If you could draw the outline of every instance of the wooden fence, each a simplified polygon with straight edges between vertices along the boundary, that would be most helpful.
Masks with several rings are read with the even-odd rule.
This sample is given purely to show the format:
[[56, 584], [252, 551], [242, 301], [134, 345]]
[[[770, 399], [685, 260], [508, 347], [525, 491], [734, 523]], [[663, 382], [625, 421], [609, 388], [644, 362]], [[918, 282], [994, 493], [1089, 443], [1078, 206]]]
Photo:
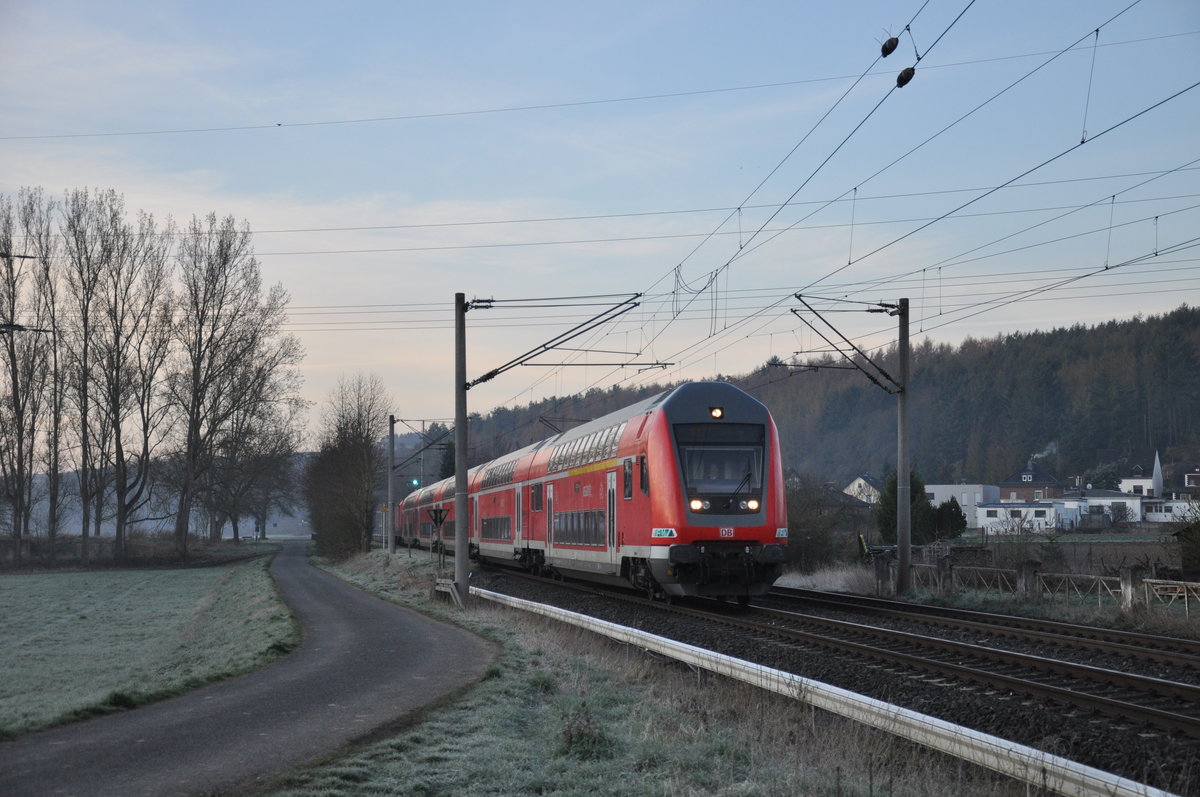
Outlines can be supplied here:
[[[1037, 572], [1032, 563], [1017, 569], [1007, 569], [952, 565], [947, 558], [935, 564], [911, 564], [911, 581], [913, 589], [924, 589], [946, 595], [969, 590], [988, 595], [1013, 596], [1022, 601], [1040, 601], [1079, 605], [1094, 603], [1098, 609], [1113, 602], [1125, 610], [1139, 606], [1169, 608], [1181, 606], [1185, 617], [1190, 617], [1192, 607], [1200, 608], [1200, 583], [1159, 579], [1142, 579], [1138, 567], [1123, 568], [1119, 577]], [[895, 583], [894, 570], [897, 565], [893, 559], [888, 569], [887, 583], [877, 578], [878, 590], [882, 592]]]

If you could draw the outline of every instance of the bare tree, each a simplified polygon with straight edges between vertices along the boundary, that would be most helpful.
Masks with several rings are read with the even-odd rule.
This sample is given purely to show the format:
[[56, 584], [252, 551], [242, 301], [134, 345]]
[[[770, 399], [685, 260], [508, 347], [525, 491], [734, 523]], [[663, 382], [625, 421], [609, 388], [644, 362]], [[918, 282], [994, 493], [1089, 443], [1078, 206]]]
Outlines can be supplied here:
[[68, 355], [68, 391], [76, 416], [78, 482], [81, 514], [82, 556], [85, 562], [89, 554], [88, 540], [91, 527], [93, 503], [98, 491], [99, 460], [96, 443], [104, 438], [103, 420], [94, 417], [94, 373], [96, 357], [93, 349], [99, 312], [98, 303], [103, 278], [112, 266], [123, 223], [124, 199], [114, 191], [97, 191], [94, 195], [85, 190], [76, 190], [67, 194], [64, 204], [63, 232], [67, 262], [65, 273], [69, 312], [65, 313], [62, 328], [67, 339], [64, 350]]
[[[173, 225], [168, 221], [161, 233], [152, 217], [142, 212], [134, 225], [122, 224], [115, 237], [111, 267], [103, 274], [97, 293], [97, 317], [94, 346], [97, 414], [107, 432], [103, 454], [107, 467], [96, 485], [99, 499], [110, 486], [117, 556], [125, 554], [126, 527], [145, 499], [153, 455], [167, 433], [169, 407], [164, 400], [165, 365], [171, 345], [172, 299], [168, 261]], [[102, 516], [103, 503], [98, 499], [94, 519], [98, 523]]]
[[174, 332], [178, 351], [168, 382], [172, 405], [177, 409], [181, 438], [180, 489], [175, 526], [176, 548], [181, 557], [186, 557], [190, 519], [202, 481], [211, 466], [217, 443], [240, 413], [253, 412], [259, 405], [285, 399], [294, 390], [296, 376], [289, 370], [302, 356], [297, 339], [280, 333], [288, 297], [279, 284], [263, 293], [259, 267], [252, 250], [251, 235], [246, 224], [239, 228], [231, 216], [220, 220], [212, 213], [204, 219], [194, 218], [181, 238], [177, 258], [182, 289]]
[[361, 376], [341, 380], [329, 397], [323, 416], [318, 451], [309, 463], [303, 478], [303, 489], [319, 553], [331, 556], [345, 556], [357, 551], [369, 550], [378, 492], [384, 482], [386, 461], [378, 444], [379, 434], [386, 420], [390, 402], [377, 376]]
[[53, 223], [58, 204], [47, 198], [42, 189], [21, 189], [18, 195], [19, 214], [27, 248], [37, 258], [36, 287], [37, 314], [50, 333], [46, 375], [47, 379], [44, 418], [44, 444], [42, 448], [42, 462], [46, 475], [46, 509], [45, 529], [48, 537], [50, 562], [55, 561], [57, 553], [57, 536], [64, 499], [62, 493], [62, 469], [63, 431], [66, 395], [64, 380], [63, 336], [60, 332], [60, 273], [57, 265], [60, 239]]
[[[7, 379], [0, 393], [0, 475], [3, 479], [4, 494], [9, 504], [13, 563], [21, 563], [22, 538], [29, 533], [34, 496], [33, 489], [37, 428], [45, 383], [45, 361], [48, 348], [41, 333], [29, 331], [26, 316], [35, 314], [38, 306], [33, 297], [36, 274], [35, 257], [14, 250], [17, 246], [18, 215], [11, 200], [0, 196], [0, 322], [6, 325], [0, 333], [0, 356]], [[22, 250], [28, 243], [24, 235], [20, 235]]]
[[239, 413], [233, 420], [228, 431], [216, 445], [216, 454], [208, 476], [204, 504], [210, 518], [218, 521], [211, 533], [218, 534], [226, 521], [231, 523], [234, 541], [240, 540], [240, 520], [246, 517], [254, 517], [256, 534], [265, 526], [266, 516], [273, 507], [283, 505], [292, 491], [292, 462], [299, 445], [303, 403], [297, 401], [282, 405], [261, 404], [256, 412]]

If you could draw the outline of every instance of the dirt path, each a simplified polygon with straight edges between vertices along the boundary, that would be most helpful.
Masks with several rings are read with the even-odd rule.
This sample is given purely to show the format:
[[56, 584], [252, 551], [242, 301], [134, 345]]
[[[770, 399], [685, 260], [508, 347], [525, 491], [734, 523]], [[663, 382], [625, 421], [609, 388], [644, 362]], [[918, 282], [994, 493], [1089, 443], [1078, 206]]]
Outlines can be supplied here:
[[306, 540], [288, 540], [270, 568], [283, 597], [302, 625], [303, 641], [297, 650], [265, 669], [133, 711], [53, 729], [0, 744], [0, 795], [208, 795], [244, 790], [357, 742], [379, 737], [405, 724], [424, 706], [479, 678], [496, 657], [491, 646], [476, 636], [371, 596], [306, 564]]

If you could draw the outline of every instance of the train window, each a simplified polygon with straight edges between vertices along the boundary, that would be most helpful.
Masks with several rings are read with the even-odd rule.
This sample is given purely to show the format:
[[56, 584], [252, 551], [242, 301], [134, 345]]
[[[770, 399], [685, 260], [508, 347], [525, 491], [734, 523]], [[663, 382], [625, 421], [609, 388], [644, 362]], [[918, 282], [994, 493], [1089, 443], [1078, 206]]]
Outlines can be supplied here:
[[631, 500], [633, 495], [633, 459], [626, 459], [623, 463], [623, 494], [625, 500]]
[[765, 426], [749, 424], [678, 424], [674, 428], [685, 483], [689, 493], [701, 492], [711, 494], [758, 493], [762, 488], [762, 471], [765, 447]]
[[649, 473], [647, 465], [647, 458], [644, 454], [639, 457], [640, 471], [640, 488], [644, 495], [650, 495], [650, 486]]
[[627, 423], [623, 422], [617, 426], [615, 435], [611, 445], [611, 456], [617, 456], [620, 439], [626, 428]]
[[543, 507], [542, 498], [543, 491], [541, 482], [530, 486], [530, 503], [531, 511], [537, 512], [541, 512]]
[[482, 523], [482, 539], [501, 541], [506, 541], [511, 539], [511, 519], [507, 516], [501, 516], [499, 517], [483, 518]]

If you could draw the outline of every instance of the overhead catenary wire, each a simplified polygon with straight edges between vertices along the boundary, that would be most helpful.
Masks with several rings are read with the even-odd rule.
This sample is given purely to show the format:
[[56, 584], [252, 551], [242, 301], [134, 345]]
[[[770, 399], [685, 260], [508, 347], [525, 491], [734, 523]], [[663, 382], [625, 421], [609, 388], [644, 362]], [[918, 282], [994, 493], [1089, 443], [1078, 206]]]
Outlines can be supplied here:
[[974, 204], [1014, 181], [1033, 173], [1062, 158], [1081, 147], [1115, 131], [1150, 112], [1200, 86], [1200, 81], [1197, 81], [1110, 126], [1086, 141], [1075, 144], [1048, 158], [1011, 179], [956, 207], [942, 214], [936, 218], [873, 250], [857, 258], [849, 264], [836, 269], [808, 285], [806, 289], [818, 284], [829, 277], [902, 241], [955, 214], [959, 211]]
[[[787, 205], [829, 162], [878, 110], [900, 83], [887, 91], [876, 104], [851, 130], [818, 165], [800, 185], [763, 223], [746, 241], [743, 246], [748, 246], [778, 215]], [[974, 4], [975, 0], [970, 0], [955, 18], [941, 33], [930, 48], [926, 50], [926, 55], [962, 18], [965, 13]], [[710, 285], [720, 273], [728, 268], [744, 249], [740, 249], [710, 274]], [[651, 338], [652, 344], [665, 330], [669, 323], [658, 330]], [[922, 5], [913, 18], [915, 20], [928, 3]], [[649, 293], [661, 279], [644, 292]], [[694, 296], [688, 300], [688, 304], [695, 301]], [[673, 270], [678, 274], [678, 266]], [[715, 329], [709, 335], [715, 334]]]
[[[976, 197], [970, 201], [947, 213], [940, 216], [903, 236], [856, 259], [839, 269], [837, 269], [800, 290], [806, 290], [835, 274], [877, 252], [932, 225], [947, 218], [955, 212], [981, 199], [983, 197]], [[1110, 132], [1120, 126], [1164, 103], [1169, 101], [1183, 92], [1180, 92], [1157, 103], [1149, 108], [1147, 108], [1107, 129], [1105, 133]], [[1052, 158], [1051, 161], [1047, 161], [1032, 168], [1014, 178], [1001, 185], [1009, 185], [1042, 167], [1053, 160]], [[1138, 0], [1131, 4], [1108, 20], [1105, 25], [1109, 24], [1110, 22], [1126, 12], [1141, 0]], [[763, 308], [763, 315], [768, 314], [773, 310], [778, 308], [781, 302], [780, 301]], [[678, 354], [668, 355], [668, 358], [680, 361], [686, 359]], [[734, 257], [740, 257], [745, 256], [747, 250], [744, 246]], [[988, 192], [993, 194], [995, 190], [999, 190], [999, 187]]]
[[[156, 129], [0, 135], [0, 141], [29, 141], [67, 139], [110, 138], [244, 132], [387, 123], [526, 112], [640, 102], [747, 91], [753, 91], [851, 79], [853, 75], [831, 76], [735, 86], [658, 93], [623, 97], [560, 101], [525, 105], [392, 115], [379, 115], [354, 118], [237, 124], [224, 126], [160, 128]], [[922, 68], [927, 69], [942, 69], [1043, 56], [1045, 51], [1032, 52], [953, 62]], [[1099, 47], [1118, 47], [1190, 36], [1200, 35], [1200, 30], [1170, 33], [1112, 42]]]
[[[733, 297], [734, 293], [726, 287], [722, 295], [726, 298], [725, 308], [727, 313], [727, 320], [735, 320], [744, 311], [728, 301]], [[865, 225], [873, 223], [877, 224], [896, 223], [911, 223], [917, 221], [912, 219], [906, 220], [885, 220], [872, 222], [870, 219], [856, 219], [852, 218], [852, 225], [854, 225], [859, 229], [865, 229]], [[640, 330], [644, 333], [651, 322], [652, 317], [639, 312], [638, 316], [648, 320], [642, 322]], [[704, 314], [702, 311], [697, 311], [692, 308], [684, 309], [684, 315], [690, 315], [697, 318]], [[952, 218], [960, 219], [972, 217], [976, 214], [966, 213], [960, 213]], [[1014, 211], [995, 211], [997, 214], [1001, 212], [1015, 213], [1023, 211], [1018, 210]], [[822, 288], [830, 284], [834, 281], [831, 279], [822, 284]], [[856, 201], [866, 201], [867, 197], [863, 196], [859, 196]], [[1110, 225], [1108, 229], [1120, 229], [1119, 225]], [[923, 69], [930, 69], [937, 68], [936, 66], [923, 66]], [[1110, 206], [1110, 211], [1113, 206], [1120, 203], [1115, 201]], [[694, 279], [691, 283], [693, 286], [699, 283]], [[716, 337], [711, 331], [709, 337]], [[1157, 226], [1155, 226], [1154, 234], [1157, 234]], [[1129, 200], [1132, 201], [1150, 201], [1148, 200]], [[623, 319], [629, 323], [632, 319]], [[810, 229], [818, 229], [819, 227], [814, 226]], [[705, 272], [705, 276], [713, 272]], [[728, 280], [728, 272], [726, 272], [726, 280]], [[497, 223], [495, 222], [479, 222], [482, 223]], [[552, 245], [562, 245], [556, 242]], [[971, 280], [972, 278], [968, 277], [963, 279]], [[1111, 46], [1111, 41], [1110, 43], [1103, 46]], [[1095, 45], [1091, 49], [1095, 52]], [[768, 232], [773, 232], [773, 229], [769, 229]], [[853, 253], [853, 249], [851, 249], [851, 256]], [[1154, 214], [1156, 219], [1158, 214]], [[685, 281], [684, 286], [688, 285]], [[1091, 178], [1082, 178], [1086, 180]], [[616, 241], [621, 239], [612, 239]], [[642, 339], [645, 340], [644, 334]], [[823, 227], [829, 225], [821, 225]], [[924, 220], [929, 220], [928, 217]], [[921, 273], [924, 274], [924, 269]], [[702, 276], [701, 280], [705, 279]]]

